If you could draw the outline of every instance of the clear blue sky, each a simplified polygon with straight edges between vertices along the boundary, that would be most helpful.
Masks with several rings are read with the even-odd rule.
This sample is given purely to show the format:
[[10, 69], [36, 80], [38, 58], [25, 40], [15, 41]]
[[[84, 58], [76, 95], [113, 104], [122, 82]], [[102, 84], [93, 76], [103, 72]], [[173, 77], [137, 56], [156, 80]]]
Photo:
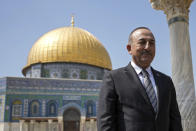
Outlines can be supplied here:
[[[0, 77], [11, 76], [22, 76], [21, 70], [26, 64], [28, 54], [30, 49], [37, 39], [47, 32], [56, 28], [70, 25], [71, 14], [75, 14], [75, 26], [82, 28], [90, 32], [99, 39], [108, 51], [110, 55], [114, 69], [120, 67], [127, 65], [131, 58], [127, 52], [126, 47], [128, 36], [131, 30], [139, 26], [147, 26], [152, 30], [156, 38], [157, 45], [156, 48], [156, 56], [152, 65], [155, 68], [171, 76], [171, 64], [169, 36], [169, 31], [166, 19], [166, 15], [161, 11], [153, 10], [148, 0], [136, 0], [138, 1], [126, 0], [121, 1], [119, 0], [33, 0], [29, 1], [25, 0], [1, 0], [0, 5]], [[194, 72], [196, 78], [196, 3], [194, 0], [190, 9], [190, 22], [189, 27], [192, 52], [192, 56]]]

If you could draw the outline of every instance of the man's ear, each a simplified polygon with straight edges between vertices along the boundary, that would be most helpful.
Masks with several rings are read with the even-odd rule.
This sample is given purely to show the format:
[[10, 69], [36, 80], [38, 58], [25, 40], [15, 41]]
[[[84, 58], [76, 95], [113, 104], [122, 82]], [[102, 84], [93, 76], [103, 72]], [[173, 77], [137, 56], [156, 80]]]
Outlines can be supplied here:
[[131, 51], [131, 45], [129, 44], [127, 44], [127, 49], [130, 54]]

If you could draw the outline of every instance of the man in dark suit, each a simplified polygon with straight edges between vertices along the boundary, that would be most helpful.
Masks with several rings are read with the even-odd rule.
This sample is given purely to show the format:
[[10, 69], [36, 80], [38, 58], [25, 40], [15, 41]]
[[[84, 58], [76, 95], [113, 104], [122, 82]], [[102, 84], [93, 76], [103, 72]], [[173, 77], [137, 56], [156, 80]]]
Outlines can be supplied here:
[[155, 55], [155, 39], [152, 33], [149, 28], [143, 27], [139, 27], [132, 31], [129, 37], [129, 41], [127, 47], [128, 52], [132, 55], [132, 59], [128, 66], [118, 69], [109, 72], [105, 74], [100, 92], [99, 100], [97, 122], [98, 120], [98, 131], [182, 131], [181, 118], [176, 98], [176, 94], [174, 86], [172, 81], [170, 77], [152, 68], [150, 65]]

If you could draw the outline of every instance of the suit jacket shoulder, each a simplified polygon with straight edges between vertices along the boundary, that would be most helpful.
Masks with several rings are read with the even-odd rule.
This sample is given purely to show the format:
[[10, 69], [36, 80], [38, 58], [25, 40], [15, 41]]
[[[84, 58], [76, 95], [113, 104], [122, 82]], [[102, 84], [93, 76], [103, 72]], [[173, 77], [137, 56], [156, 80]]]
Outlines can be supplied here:
[[153, 68], [152, 69], [152, 70], [155, 81], [156, 84], [159, 85], [162, 83], [162, 84], [165, 83], [165, 82], [170, 84], [169, 88], [170, 87], [174, 87], [171, 77], [161, 72], [156, 70]]
[[126, 67], [122, 67], [122, 68], [115, 69], [110, 71], [110, 74], [115, 77], [116, 76], [118, 76], [123, 73], [126, 69]]
[[164, 77], [170, 78], [171, 77], [167, 75], [153, 68], [152, 67], [152, 72], [155, 73], [156, 73], [161, 76]]

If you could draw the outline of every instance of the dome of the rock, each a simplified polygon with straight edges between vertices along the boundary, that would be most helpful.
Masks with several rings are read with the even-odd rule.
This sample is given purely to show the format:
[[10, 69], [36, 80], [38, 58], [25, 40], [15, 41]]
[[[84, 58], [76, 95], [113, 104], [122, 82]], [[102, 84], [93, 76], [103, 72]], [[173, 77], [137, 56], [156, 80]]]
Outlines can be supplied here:
[[38, 39], [33, 46], [30, 51], [28, 57], [27, 64], [22, 71], [24, 75], [26, 73], [26, 69], [30, 67], [35, 64], [45, 63], [64, 62], [78, 63], [90, 65], [107, 69], [111, 70], [112, 66], [109, 54], [108, 53], [104, 47], [92, 34], [85, 30], [80, 28], [69, 26], [71, 27], [64, 27], [55, 29], [45, 34]]

